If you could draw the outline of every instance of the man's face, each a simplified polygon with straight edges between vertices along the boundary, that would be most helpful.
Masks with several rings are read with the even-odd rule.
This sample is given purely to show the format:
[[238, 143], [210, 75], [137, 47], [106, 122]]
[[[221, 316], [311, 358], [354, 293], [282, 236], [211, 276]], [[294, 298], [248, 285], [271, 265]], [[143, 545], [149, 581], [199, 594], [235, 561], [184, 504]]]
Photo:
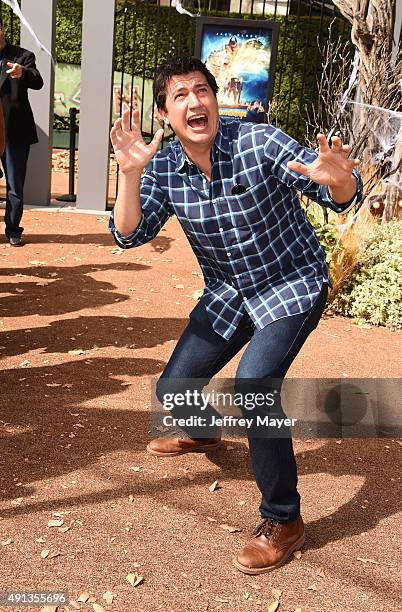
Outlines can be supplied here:
[[189, 150], [200, 144], [203, 148], [212, 146], [215, 139], [219, 123], [218, 104], [215, 95], [203, 74], [197, 70], [185, 75], [173, 76], [168, 83], [166, 102], [166, 111], [160, 111], [161, 116], [168, 121], [184, 148]]

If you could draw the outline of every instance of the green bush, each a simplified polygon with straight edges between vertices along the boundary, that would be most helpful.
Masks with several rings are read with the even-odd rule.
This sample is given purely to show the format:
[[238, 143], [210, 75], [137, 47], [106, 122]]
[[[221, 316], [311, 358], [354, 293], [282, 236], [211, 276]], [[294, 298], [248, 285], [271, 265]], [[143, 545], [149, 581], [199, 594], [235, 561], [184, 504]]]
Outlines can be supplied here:
[[336, 250], [340, 249], [337, 232], [335, 225], [331, 223], [323, 223], [319, 221], [313, 212], [307, 211], [307, 217], [315, 232], [326, 255], [326, 262], [329, 264]]
[[362, 319], [374, 325], [388, 325], [394, 328], [402, 328], [402, 274], [402, 222], [393, 222], [383, 226], [377, 226], [368, 244], [364, 258], [346, 281], [333, 303], [333, 310], [341, 314]]
[[56, 19], [56, 28], [55, 51], [56, 61], [62, 63], [81, 64], [82, 22], [83, 0], [57, 0]]

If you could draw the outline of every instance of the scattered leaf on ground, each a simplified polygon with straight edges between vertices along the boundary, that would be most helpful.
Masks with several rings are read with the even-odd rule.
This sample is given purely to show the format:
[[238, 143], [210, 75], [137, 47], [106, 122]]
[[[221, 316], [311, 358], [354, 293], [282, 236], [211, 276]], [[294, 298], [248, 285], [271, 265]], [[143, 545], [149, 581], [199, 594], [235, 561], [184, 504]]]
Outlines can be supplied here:
[[130, 494], [129, 497], [129, 501], [130, 503], [134, 502], [134, 495]]
[[279, 601], [275, 600], [268, 605], [267, 612], [274, 612], [278, 609], [279, 605]]
[[41, 551], [41, 557], [44, 559], [46, 559], [48, 556], [50, 552], [50, 550], [46, 549], [45, 549]]
[[105, 612], [105, 610], [100, 604], [94, 603], [93, 604], [93, 608], [94, 612]]
[[69, 350], [68, 353], [70, 355], [80, 355], [85, 353], [86, 352], [82, 349], [75, 349], [73, 350]]
[[250, 587], [256, 590], [261, 590], [261, 586], [257, 584], [249, 582], [245, 583]]
[[73, 609], [80, 610], [80, 606], [77, 601], [69, 599], [69, 607], [72, 607]]
[[223, 529], [229, 531], [230, 533], [241, 532], [242, 530], [241, 528], [233, 526], [231, 526], [227, 524], [220, 524], [219, 526]]
[[250, 593], [246, 591], [243, 593], [243, 597], [248, 600], [251, 599], [252, 599], [251, 593]]
[[113, 603], [114, 595], [112, 592], [108, 591], [106, 591], [102, 596], [104, 600], [105, 600], [107, 604], [111, 604]]
[[126, 580], [134, 587], [138, 586], [140, 584], [144, 581], [144, 577], [142, 576], [140, 576], [136, 573], [130, 573], [126, 576]]
[[50, 559], [55, 558], [59, 556], [61, 556], [62, 553], [59, 551], [53, 551], [55, 552], [51, 552], [48, 557]]
[[302, 555], [302, 554], [300, 550], [293, 552], [293, 554], [295, 559], [300, 559]]
[[271, 592], [275, 599], [275, 600], [279, 600], [280, 599], [283, 592], [282, 590], [273, 588]]
[[306, 590], [316, 591], [317, 589], [315, 584], [314, 583], [312, 584], [306, 588], [308, 589]]
[[183, 289], [185, 288], [183, 284], [178, 284], [173, 286], [175, 287], [173, 288], [179, 289]]
[[192, 293], [192, 299], [196, 301], [201, 298], [201, 297], [203, 294], [203, 290], [197, 290]]
[[373, 559], [369, 558], [363, 558], [357, 557], [357, 560], [362, 562], [366, 564], [367, 563], [378, 564], [379, 562]]
[[41, 607], [41, 612], [57, 612], [57, 606], [49, 605], [42, 608]]
[[80, 594], [77, 600], [80, 603], [86, 603], [90, 597], [90, 594], [86, 592], [84, 592]]
[[219, 485], [219, 481], [217, 480], [210, 485], [209, 490], [210, 492], [214, 492], [217, 488], [221, 488], [217, 485]]
[[10, 538], [7, 539], [1, 542], [2, 546], [7, 546], [13, 543], [13, 540]]
[[216, 519], [212, 517], [206, 516], [208, 517], [206, 517], [209, 522], [217, 522], [217, 519]]
[[219, 597], [215, 597], [215, 600], [221, 603], [229, 603], [230, 600], [225, 598]]
[[64, 520], [62, 519], [53, 519], [48, 521], [48, 527], [60, 527], [64, 524]]
[[320, 577], [325, 578], [325, 574], [323, 569], [321, 568], [319, 568], [316, 573], [316, 575]]

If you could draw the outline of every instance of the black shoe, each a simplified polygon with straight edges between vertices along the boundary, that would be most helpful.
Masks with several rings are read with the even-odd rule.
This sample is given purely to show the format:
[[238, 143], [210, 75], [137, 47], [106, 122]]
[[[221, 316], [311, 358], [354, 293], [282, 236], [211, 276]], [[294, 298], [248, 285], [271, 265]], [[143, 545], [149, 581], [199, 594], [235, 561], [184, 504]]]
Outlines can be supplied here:
[[17, 237], [9, 237], [9, 240], [10, 246], [18, 247], [23, 245], [24, 244], [21, 237], [19, 236], [15, 236]]

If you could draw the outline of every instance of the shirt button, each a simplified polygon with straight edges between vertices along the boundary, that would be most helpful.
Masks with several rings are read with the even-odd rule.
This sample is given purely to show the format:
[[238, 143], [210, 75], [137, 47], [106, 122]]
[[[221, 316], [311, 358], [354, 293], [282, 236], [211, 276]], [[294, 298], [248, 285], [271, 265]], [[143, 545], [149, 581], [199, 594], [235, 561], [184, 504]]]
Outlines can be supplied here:
[[231, 257], [232, 255], [229, 251], [227, 254], [228, 257]]
[[219, 231], [222, 232], [225, 230], [221, 227], [219, 227]]

